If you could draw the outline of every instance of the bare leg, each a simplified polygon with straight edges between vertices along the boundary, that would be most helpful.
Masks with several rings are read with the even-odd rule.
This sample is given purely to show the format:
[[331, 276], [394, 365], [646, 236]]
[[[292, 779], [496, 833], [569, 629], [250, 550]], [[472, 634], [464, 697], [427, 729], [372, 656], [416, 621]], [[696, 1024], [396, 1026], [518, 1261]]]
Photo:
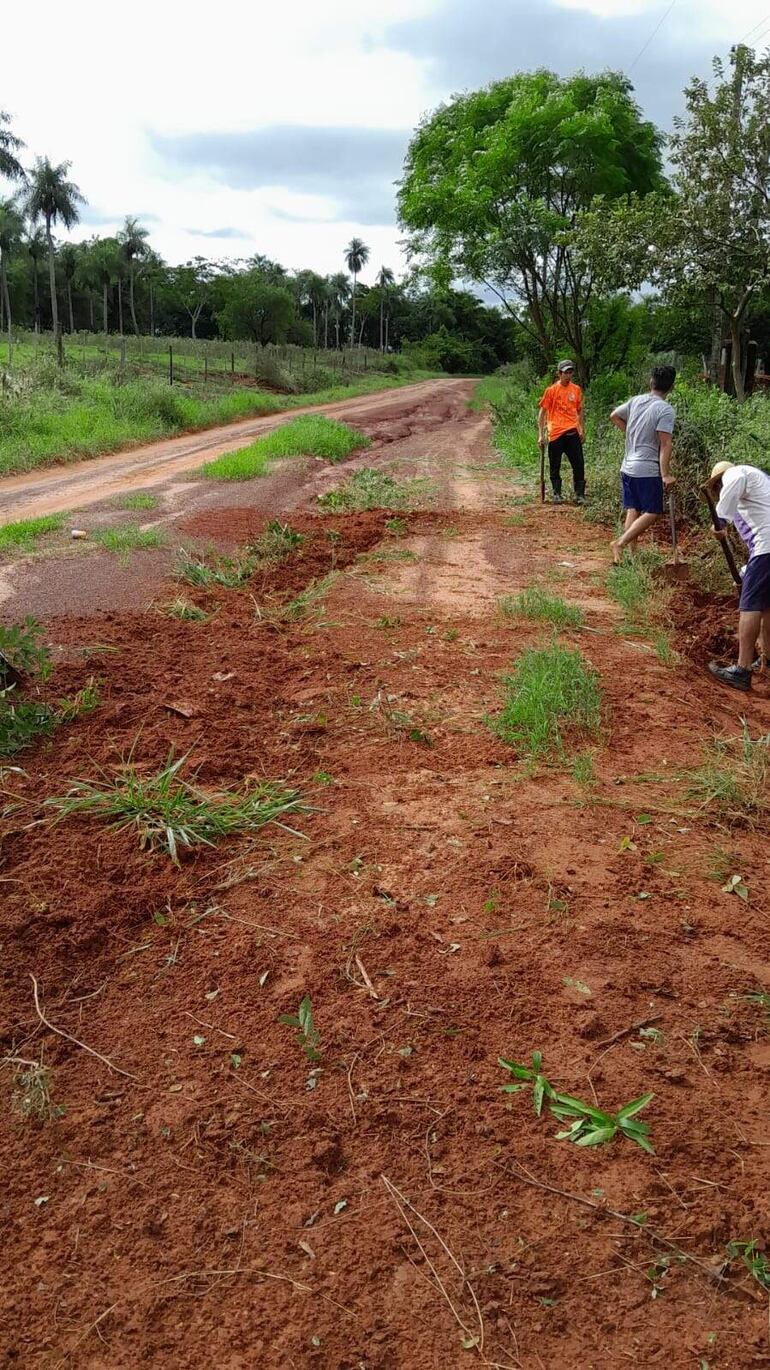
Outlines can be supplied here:
[[739, 616], [738, 638], [739, 644], [738, 666], [749, 671], [754, 659], [757, 637], [764, 616], [758, 612], [741, 612]]
[[[630, 510], [627, 515], [625, 532], [612, 543], [613, 560], [616, 565], [620, 563], [622, 550], [626, 547], [631, 546], [641, 534], [656, 521], [658, 515], [654, 513], [640, 513], [634, 510]], [[635, 516], [629, 521], [630, 513]]]

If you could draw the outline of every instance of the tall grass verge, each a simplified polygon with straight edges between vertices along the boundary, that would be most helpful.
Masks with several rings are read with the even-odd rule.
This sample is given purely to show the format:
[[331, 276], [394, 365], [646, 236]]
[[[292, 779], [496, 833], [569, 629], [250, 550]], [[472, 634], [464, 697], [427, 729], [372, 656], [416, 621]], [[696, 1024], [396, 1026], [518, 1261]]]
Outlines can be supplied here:
[[554, 642], [545, 648], [531, 649], [522, 654], [515, 666], [514, 673], [504, 680], [505, 696], [502, 711], [489, 723], [497, 736], [530, 757], [564, 755], [565, 737], [584, 738], [596, 735], [601, 724], [601, 692], [597, 672], [583, 658], [580, 652]]
[[370, 446], [370, 441], [364, 434], [343, 424], [320, 415], [305, 415], [292, 420], [258, 439], [248, 446], [221, 456], [203, 467], [201, 472], [206, 478], [232, 481], [248, 480], [264, 475], [268, 470], [273, 460], [303, 455], [321, 457], [333, 463], [343, 461], [353, 450]]

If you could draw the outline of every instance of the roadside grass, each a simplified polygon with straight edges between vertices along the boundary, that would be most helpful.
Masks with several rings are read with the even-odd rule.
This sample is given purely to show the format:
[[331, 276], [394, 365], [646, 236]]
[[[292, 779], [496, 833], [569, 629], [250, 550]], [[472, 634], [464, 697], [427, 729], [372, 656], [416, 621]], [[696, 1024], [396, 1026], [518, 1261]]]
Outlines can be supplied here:
[[505, 596], [499, 600], [499, 607], [505, 617], [515, 619], [523, 618], [550, 624], [557, 628], [581, 628], [584, 622], [584, 615], [578, 606], [569, 603], [560, 597], [551, 595], [538, 587], [532, 586], [514, 596]]
[[247, 446], [223, 455], [201, 468], [201, 474], [207, 478], [232, 481], [248, 480], [265, 475], [273, 460], [303, 455], [321, 457], [333, 463], [341, 462], [354, 450], [370, 446], [370, 441], [364, 434], [344, 424], [320, 415], [307, 415], [293, 419]]
[[697, 802], [700, 808], [733, 825], [755, 827], [766, 821], [770, 799], [770, 733], [753, 740], [744, 720], [741, 735], [725, 738], [716, 738], [706, 749], [702, 765], [679, 774], [687, 785], [687, 797]]
[[583, 658], [579, 650], [565, 647], [555, 641], [545, 648], [526, 650], [515, 664], [514, 674], [504, 679], [505, 695], [502, 711], [488, 722], [496, 735], [528, 757], [564, 756], [566, 737], [584, 738], [597, 735], [601, 722], [601, 692], [597, 673]]
[[137, 491], [120, 497], [114, 501], [116, 507], [126, 510], [153, 510], [158, 507], [159, 501], [157, 497], [149, 492], [143, 491]]
[[607, 574], [607, 591], [623, 610], [624, 618], [619, 630], [650, 641], [661, 664], [672, 667], [680, 664], [681, 658], [672, 646], [669, 635], [671, 590], [661, 580], [660, 575], [665, 559], [657, 548], [642, 548], [632, 557], [627, 553], [619, 566], [611, 566]]
[[48, 534], [60, 531], [69, 516], [65, 512], [10, 523], [0, 527], [0, 554], [7, 551], [15, 551], [28, 552], [33, 550], [37, 541]]
[[95, 544], [125, 559], [129, 558], [131, 551], [157, 549], [167, 545], [167, 539], [164, 531], [158, 528], [141, 529], [138, 525], [132, 524], [115, 526], [95, 530], [91, 539]]
[[178, 865], [180, 851], [202, 845], [211, 846], [232, 834], [254, 831], [305, 808], [296, 792], [276, 783], [264, 782], [254, 788], [235, 791], [205, 792], [192, 781], [183, 780], [180, 773], [188, 761], [189, 753], [175, 759], [172, 750], [162, 770], [143, 776], [131, 756], [120, 768], [100, 768], [95, 778], [75, 781], [66, 795], [45, 800], [55, 814], [54, 822], [79, 817], [99, 819], [114, 831], [133, 830], [142, 849], [163, 851]]
[[411, 502], [425, 495], [430, 487], [430, 482], [420, 478], [399, 482], [386, 473], [369, 467], [364, 467], [354, 472], [345, 484], [320, 496], [318, 501], [321, 508], [329, 512], [355, 512], [376, 509], [402, 509], [410, 506]]

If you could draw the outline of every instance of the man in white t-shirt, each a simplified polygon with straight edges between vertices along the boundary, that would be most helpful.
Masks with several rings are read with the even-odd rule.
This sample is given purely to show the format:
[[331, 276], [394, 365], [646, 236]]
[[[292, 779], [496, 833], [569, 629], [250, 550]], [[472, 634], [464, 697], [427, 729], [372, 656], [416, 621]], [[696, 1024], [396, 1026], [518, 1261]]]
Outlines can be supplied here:
[[732, 522], [747, 546], [749, 557], [744, 573], [739, 604], [739, 652], [737, 665], [724, 668], [714, 661], [709, 664], [709, 670], [720, 681], [742, 691], [750, 691], [752, 679], [751, 671], [758, 637], [762, 639], [765, 649], [770, 645], [770, 476], [756, 467], [722, 461], [713, 466], [709, 483], [718, 518], [723, 521], [723, 527], [717, 531], [717, 536], [725, 537], [724, 522]]
[[664, 492], [674, 485], [675, 479], [669, 470], [676, 413], [666, 398], [675, 384], [676, 372], [672, 366], [663, 365], [653, 368], [648, 393], [635, 396], [612, 412], [610, 421], [625, 433], [625, 451], [621, 471], [623, 508], [626, 512], [624, 533], [611, 544], [614, 564], [620, 564], [624, 547], [633, 547], [638, 537], [664, 512]]

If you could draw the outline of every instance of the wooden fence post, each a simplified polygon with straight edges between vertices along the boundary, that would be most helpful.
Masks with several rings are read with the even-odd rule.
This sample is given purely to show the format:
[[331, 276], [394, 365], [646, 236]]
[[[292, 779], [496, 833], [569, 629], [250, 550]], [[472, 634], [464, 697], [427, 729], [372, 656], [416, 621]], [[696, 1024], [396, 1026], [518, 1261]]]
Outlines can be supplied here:
[[173, 348], [172, 344], [169, 344], [169, 385], [172, 386], [174, 378], [173, 371]]

